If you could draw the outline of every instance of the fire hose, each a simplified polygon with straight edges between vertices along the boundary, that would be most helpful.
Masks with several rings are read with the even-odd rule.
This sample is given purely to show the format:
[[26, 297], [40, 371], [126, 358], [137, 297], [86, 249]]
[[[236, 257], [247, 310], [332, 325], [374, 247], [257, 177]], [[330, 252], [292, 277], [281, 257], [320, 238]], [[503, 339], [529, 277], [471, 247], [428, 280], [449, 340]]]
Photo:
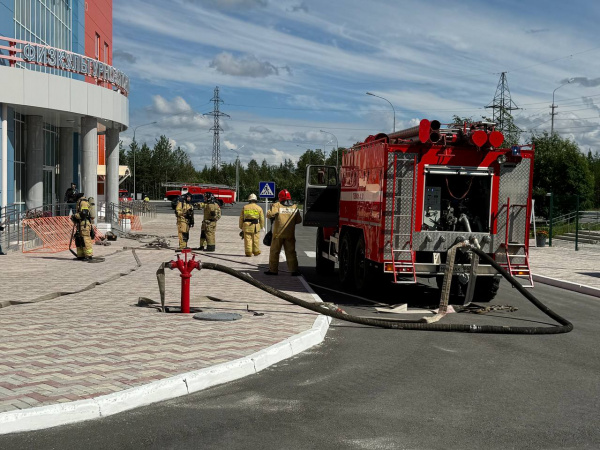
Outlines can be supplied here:
[[[196, 262], [195, 266], [198, 270], [205, 269], [217, 271], [230, 275], [270, 294], [303, 308], [334, 318], [358, 324], [391, 329], [407, 330], [503, 334], [557, 334], [570, 332], [574, 329], [572, 323], [550, 309], [528, 291], [491, 257], [479, 249], [467, 242], [461, 242], [453, 247], [454, 252], [449, 252], [453, 257], [458, 247], [466, 247], [493, 267], [527, 299], [537, 308], [549, 317], [558, 322], [560, 326], [542, 327], [522, 327], [464, 324], [446, 324], [432, 323], [430, 319], [428, 323], [378, 319], [347, 314], [335, 305], [330, 303], [319, 303], [302, 300], [265, 284], [243, 273], [229, 267], [219, 264], [207, 262]], [[165, 311], [165, 266], [170, 266], [171, 262], [162, 263], [156, 273], [161, 297], [162, 311]], [[443, 300], [440, 306], [440, 313], [435, 317], [439, 317], [443, 307], [448, 306], [444, 301], [444, 292], [446, 302], [448, 289], [443, 290]], [[152, 303], [157, 303], [149, 299], [141, 298], [139, 300], [148, 300]]]

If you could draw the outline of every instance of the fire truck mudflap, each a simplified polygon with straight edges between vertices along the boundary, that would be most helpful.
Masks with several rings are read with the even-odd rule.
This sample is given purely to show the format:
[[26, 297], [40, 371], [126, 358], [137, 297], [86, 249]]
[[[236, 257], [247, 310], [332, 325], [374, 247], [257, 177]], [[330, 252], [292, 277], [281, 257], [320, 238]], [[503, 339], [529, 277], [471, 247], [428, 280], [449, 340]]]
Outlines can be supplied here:
[[[318, 272], [333, 272], [334, 264], [338, 262], [340, 279], [344, 285], [363, 289], [371, 275], [386, 274], [397, 284], [416, 283], [418, 277], [435, 277], [441, 289], [449, 249], [458, 243], [466, 241], [492, 257], [513, 276], [520, 277], [526, 287], [533, 287], [528, 255], [528, 244], [533, 168], [533, 147], [500, 148], [504, 138], [491, 123], [482, 122], [442, 128], [438, 121], [422, 120], [419, 126], [387, 135], [382, 133], [368, 138], [343, 155], [339, 178], [335, 166], [311, 166], [307, 167], [304, 225], [318, 227], [316, 248]], [[500, 278], [496, 270], [489, 264], [478, 264], [475, 290], [478, 301], [491, 300], [497, 292]], [[464, 295], [472, 273], [470, 252], [458, 250], [454, 263], [453, 292]]]

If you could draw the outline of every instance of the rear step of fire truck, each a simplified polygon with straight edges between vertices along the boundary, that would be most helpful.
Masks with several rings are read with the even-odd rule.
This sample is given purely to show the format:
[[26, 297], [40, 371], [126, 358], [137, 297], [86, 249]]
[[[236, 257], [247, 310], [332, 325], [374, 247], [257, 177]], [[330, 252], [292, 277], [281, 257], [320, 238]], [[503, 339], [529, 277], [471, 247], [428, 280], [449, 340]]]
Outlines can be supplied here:
[[[511, 225], [510, 214], [512, 208], [526, 208], [526, 205], [510, 205], [510, 198], [507, 198], [506, 211], [507, 209], [506, 223], [505, 242], [500, 245], [504, 252], [503, 256], [507, 259], [504, 263], [499, 264], [504, 267], [510, 275], [516, 278], [527, 277], [529, 284], [523, 284], [523, 287], [529, 288], [533, 288], [534, 284], [529, 262], [528, 247], [523, 243], [509, 242], [509, 229]], [[520, 260], [519, 262], [515, 262], [515, 260]], [[521, 254], [518, 253], [522, 250]]]
[[[507, 271], [512, 276], [516, 278], [519, 277], [527, 277], [529, 284], [523, 284], [523, 287], [529, 288], [533, 288], [534, 284], [527, 251], [525, 244], [509, 243], [503, 243], [502, 248], [504, 249], [506, 261], [505, 263], [500, 263]], [[522, 249], [524, 254], [518, 254], [518, 251]], [[517, 260], [522, 260], [519, 262], [514, 262], [515, 258]]]
[[[413, 207], [413, 199], [415, 195], [416, 170], [415, 166], [416, 162], [416, 158], [395, 154], [394, 172], [395, 188], [394, 201], [392, 205], [392, 238], [390, 243], [392, 258], [394, 278], [394, 284], [413, 284], [417, 283], [415, 264], [415, 253], [412, 247], [413, 221], [414, 214]], [[405, 170], [412, 165], [412, 170], [407, 170], [404, 172], [412, 174], [407, 177], [403, 177], [396, 172], [399, 165]], [[401, 225], [409, 223], [410, 227], [407, 234], [400, 232]], [[399, 186], [405, 186], [409, 184], [413, 185], [410, 193], [397, 188]], [[400, 248], [394, 248], [394, 242], [398, 243]], [[395, 233], [395, 222], [398, 227], [398, 233]], [[398, 205], [398, 211], [395, 210]]]

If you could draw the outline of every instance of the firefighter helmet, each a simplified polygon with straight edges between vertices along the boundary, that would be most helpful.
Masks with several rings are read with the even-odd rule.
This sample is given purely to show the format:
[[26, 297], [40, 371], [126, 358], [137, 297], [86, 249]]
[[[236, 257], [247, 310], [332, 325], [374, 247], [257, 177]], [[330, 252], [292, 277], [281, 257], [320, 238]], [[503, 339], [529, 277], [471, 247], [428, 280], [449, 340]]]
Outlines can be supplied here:
[[257, 201], [257, 196], [253, 193], [251, 193], [248, 198], [248, 202], [255, 201]]
[[214, 200], [214, 194], [213, 196], [212, 192], [205, 192], [205, 202], [208, 203], [212, 203]]
[[279, 201], [282, 202], [287, 200], [291, 200], [291, 195], [289, 191], [285, 189], [284, 189], [279, 192], [278, 197]]

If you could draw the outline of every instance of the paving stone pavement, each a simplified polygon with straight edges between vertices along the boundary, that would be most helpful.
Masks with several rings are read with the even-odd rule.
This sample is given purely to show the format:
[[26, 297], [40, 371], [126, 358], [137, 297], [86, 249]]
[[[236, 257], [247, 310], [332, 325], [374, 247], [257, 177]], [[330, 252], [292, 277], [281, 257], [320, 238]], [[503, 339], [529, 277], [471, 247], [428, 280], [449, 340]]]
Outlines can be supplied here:
[[557, 240], [553, 240], [553, 247], [530, 247], [530, 263], [531, 269], [534, 274], [566, 281], [591, 287], [596, 289], [600, 289], [600, 245], [589, 244], [580, 246], [578, 251], [576, 251], [574, 242], [569, 242]]
[[[54, 254], [32, 254], [12, 253], [0, 260], [3, 304], [23, 301], [0, 309], [0, 413], [10, 411], [89, 398], [120, 391], [174, 375], [238, 359], [270, 346], [311, 328], [318, 315], [272, 296], [228, 275], [208, 270], [195, 271], [191, 280], [192, 305], [207, 311], [230, 311], [242, 314], [243, 319], [233, 322], [207, 322], [192, 319], [192, 315], [162, 314], [153, 309], [135, 306], [139, 296], [160, 300], [155, 273], [160, 263], [175, 258], [174, 250], [141, 250], [145, 240], [121, 239], [107, 247], [94, 246], [94, 255], [107, 257], [105, 262], [94, 264], [75, 261], [69, 252]], [[289, 276], [284, 262], [277, 277], [268, 277], [262, 273], [268, 266], [268, 247], [259, 257], [245, 258], [236, 218], [224, 216], [218, 224], [216, 253], [201, 254], [200, 260], [221, 263], [242, 271], [281, 290], [308, 301], [314, 301], [298, 278]], [[141, 233], [175, 237], [169, 239], [172, 245], [177, 245], [174, 216], [163, 214], [145, 222]], [[180, 272], [166, 270], [167, 305], [178, 305], [180, 296]], [[56, 292], [73, 292], [102, 280], [111, 280], [83, 292], [40, 301]], [[192, 229], [191, 245], [196, 247], [199, 240], [199, 227]], [[136, 247], [141, 267], [137, 263], [129, 247]], [[248, 309], [265, 314], [254, 316]]]

